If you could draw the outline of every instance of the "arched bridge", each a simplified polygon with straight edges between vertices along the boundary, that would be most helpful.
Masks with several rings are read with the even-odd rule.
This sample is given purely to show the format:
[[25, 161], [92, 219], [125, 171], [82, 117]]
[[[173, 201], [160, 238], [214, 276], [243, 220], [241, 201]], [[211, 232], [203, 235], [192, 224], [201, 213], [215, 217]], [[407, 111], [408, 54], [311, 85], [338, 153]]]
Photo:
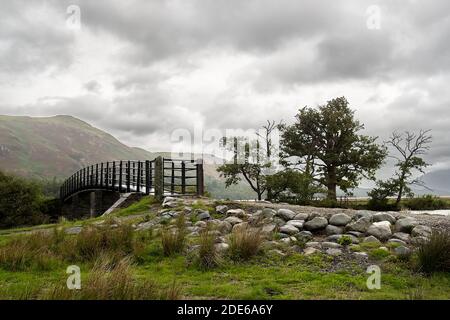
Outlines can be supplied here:
[[[187, 160], [158, 157], [153, 160], [137, 161], [130, 160], [112, 161], [91, 165], [76, 172], [64, 182], [60, 188], [60, 198], [64, 203], [72, 202], [71, 211], [79, 209], [81, 201], [70, 199], [86, 193], [91, 193], [90, 201], [88, 198], [91, 215], [99, 214], [104, 208], [105, 204], [98, 209], [94, 211], [96, 192], [105, 203], [117, 201], [121, 194], [151, 194], [160, 200], [166, 195], [203, 195], [204, 189], [203, 164], [202, 160]], [[106, 201], [106, 195], [114, 195], [110, 201]]]

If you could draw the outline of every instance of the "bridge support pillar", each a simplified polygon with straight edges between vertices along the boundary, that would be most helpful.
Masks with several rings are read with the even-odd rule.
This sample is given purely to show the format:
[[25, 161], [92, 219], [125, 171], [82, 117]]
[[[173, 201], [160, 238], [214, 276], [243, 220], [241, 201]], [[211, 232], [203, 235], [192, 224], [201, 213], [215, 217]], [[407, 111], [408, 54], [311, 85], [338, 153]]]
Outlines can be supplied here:
[[102, 195], [103, 195], [102, 191], [94, 191], [90, 192], [90, 208], [89, 212], [91, 218], [95, 217], [101, 213], [103, 206], [103, 199]]

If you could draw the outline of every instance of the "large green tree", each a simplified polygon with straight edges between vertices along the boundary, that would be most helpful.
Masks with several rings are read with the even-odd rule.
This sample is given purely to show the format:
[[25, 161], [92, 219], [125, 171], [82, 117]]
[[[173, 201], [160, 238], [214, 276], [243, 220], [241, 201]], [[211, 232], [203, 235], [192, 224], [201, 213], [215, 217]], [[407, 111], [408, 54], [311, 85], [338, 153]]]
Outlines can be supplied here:
[[376, 143], [377, 137], [366, 136], [359, 133], [364, 127], [354, 116], [354, 111], [350, 109], [349, 104], [345, 97], [338, 97], [317, 108], [303, 107], [296, 116], [296, 121], [291, 125], [284, 125], [280, 126], [282, 132], [281, 137], [281, 147], [283, 157], [288, 166], [294, 166], [310, 175], [318, 182], [327, 188], [327, 199], [336, 200], [336, 191], [337, 187], [346, 192], [350, 189], [356, 187], [362, 177], [373, 179], [376, 171], [383, 162], [386, 156], [386, 148]]

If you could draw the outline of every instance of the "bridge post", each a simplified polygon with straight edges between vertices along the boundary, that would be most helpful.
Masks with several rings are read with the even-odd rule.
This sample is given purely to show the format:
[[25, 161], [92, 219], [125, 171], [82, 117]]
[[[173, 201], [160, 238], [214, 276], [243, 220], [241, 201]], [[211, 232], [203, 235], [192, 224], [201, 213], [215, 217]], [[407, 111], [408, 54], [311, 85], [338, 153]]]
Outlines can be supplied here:
[[159, 201], [163, 200], [164, 194], [164, 163], [163, 158], [160, 156], [155, 159], [155, 167], [154, 182], [154, 186], [155, 198]]
[[201, 159], [197, 160], [196, 169], [196, 174], [197, 192], [197, 196], [203, 196], [204, 194], [204, 179], [203, 164], [203, 160], [199, 160]]

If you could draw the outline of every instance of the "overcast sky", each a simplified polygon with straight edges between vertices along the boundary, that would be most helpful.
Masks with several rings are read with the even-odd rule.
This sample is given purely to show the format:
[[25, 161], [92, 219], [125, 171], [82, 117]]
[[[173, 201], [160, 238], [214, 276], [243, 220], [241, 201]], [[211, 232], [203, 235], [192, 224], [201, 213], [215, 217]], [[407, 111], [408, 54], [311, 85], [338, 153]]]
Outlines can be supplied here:
[[[381, 1], [220, 0], [132, 1], [61, 1], [1, 0], [0, 21], [0, 114], [43, 116], [59, 114], [73, 115], [111, 133], [124, 143], [152, 150], [168, 150], [172, 131], [178, 128], [193, 129], [195, 125], [207, 128], [257, 128], [268, 119], [291, 121], [299, 107], [322, 104], [334, 97], [345, 95], [365, 126], [367, 133], [386, 139], [391, 130], [432, 129], [434, 140], [431, 152], [427, 159], [434, 164], [434, 169], [450, 167], [449, 137], [450, 99], [450, 0], [418, 1], [395, 0]], [[76, 29], [77, 13], [67, 14], [68, 5], [78, 5], [81, 13], [81, 29]]]

